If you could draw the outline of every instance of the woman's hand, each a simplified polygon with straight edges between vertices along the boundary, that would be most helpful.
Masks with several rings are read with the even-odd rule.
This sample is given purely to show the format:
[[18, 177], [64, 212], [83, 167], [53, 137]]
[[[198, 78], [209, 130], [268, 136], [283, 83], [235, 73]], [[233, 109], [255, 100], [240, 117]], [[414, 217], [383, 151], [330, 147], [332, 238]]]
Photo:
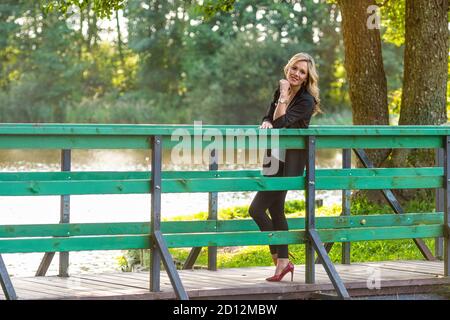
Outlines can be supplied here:
[[273, 126], [270, 122], [266, 121], [265, 121], [261, 124], [260, 129], [269, 129], [273, 128]]
[[290, 83], [285, 79], [281, 79], [279, 82], [280, 90], [280, 94], [283, 95], [288, 95], [288, 91], [290, 90]]

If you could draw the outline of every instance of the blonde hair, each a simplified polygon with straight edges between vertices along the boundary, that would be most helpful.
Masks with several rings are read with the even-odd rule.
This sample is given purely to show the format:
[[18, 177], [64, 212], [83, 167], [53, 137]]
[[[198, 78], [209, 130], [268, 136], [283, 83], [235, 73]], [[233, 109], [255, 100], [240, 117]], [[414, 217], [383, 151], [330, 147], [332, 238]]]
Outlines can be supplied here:
[[316, 68], [314, 60], [309, 54], [305, 53], [297, 53], [291, 58], [284, 68], [284, 72], [286, 77], [290, 68], [296, 63], [300, 61], [304, 61], [307, 62], [308, 70], [308, 76], [306, 82], [306, 90], [314, 97], [315, 103], [313, 111], [313, 115], [319, 113], [323, 113], [320, 107], [320, 102], [318, 82], [319, 77]]

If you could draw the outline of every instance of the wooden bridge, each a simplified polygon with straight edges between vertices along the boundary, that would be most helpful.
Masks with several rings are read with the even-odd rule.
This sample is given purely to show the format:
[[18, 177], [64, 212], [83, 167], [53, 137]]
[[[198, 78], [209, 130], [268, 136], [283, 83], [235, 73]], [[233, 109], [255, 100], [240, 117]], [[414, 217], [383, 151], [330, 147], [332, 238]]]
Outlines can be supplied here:
[[[450, 128], [433, 126], [312, 126], [308, 129], [281, 129], [261, 130], [254, 126], [202, 126], [154, 125], [1, 124], [0, 129], [0, 149], [62, 149], [62, 172], [28, 172], [0, 173], [0, 196], [61, 195], [61, 224], [0, 225], [0, 253], [44, 252], [44, 256], [35, 278], [10, 278], [0, 254], [0, 281], [6, 299], [121, 297], [155, 299], [177, 298], [181, 299], [215, 297], [242, 298], [243, 291], [248, 297], [309, 298], [333, 291], [338, 298], [347, 299], [354, 296], [386, 291], [369, 291], [367, 269], [381, 269], [381, 288], [399, 293], [425, 291], [435, 286], [448, 287], [450, 267], [449, 228], [450, 207], [449, 176]], [[181, 146], [197, 154], [211, 154], [213, 160], [220, 159], [229, 150], [275, 147], [290, 149], [307, 149], [308, 159], [305, 176], [276, 178], [262, 176], [260, 170], [218, 170], [217, 161], [213, 161], [207, 171], [162, 171], [163, 149], [173, 150]], [[217, 219], [217, 192], [259, 191], [257, 190], [305, 190], [306, 218], [289, 219], [289, 231], [260, 232], [252, 220], [232, 220], [222, 221]], [[306, 265], [297, 267], [297, 277], [305, 280], [292, 283], [266, 284], [261, 274], [267, 275], [267, 268], [216, 270], [216, 247], [257, 245], [302, 244], [306, 245]], [[70, 223], [70, 195], [103, 194], [137, 194], [151, 194], [151, 210], [148, 221], [137, 223]], [[151, 249], [151, 273], [80, 276], [68, 277], [69, 251], [114, 249]], [[143, 172], [70, 172], [70, 153], [71, 149], [148, 149], [151, 154], [151, 170]], [[412, 239], [427, 261], [418, 262], [400, 262], [350, 264], [350, 242], [384, 239]], [[436, 167], [422, 168], [374, 168], [361, 148], [434, 148], [440, 156]], [[161, 221], [161, 193], [206, 192], [210, 194], [210, 213], [207, 221]], [[350, 216], [350, 189], [380, 189], [396, 214]], [[429, 188], [439, 190], [436, 212], [424, 213], [405, 213], [390, 190], [403, 188]], [[315, 190], [343, 190], [342, 216], [337, 217], [315, 217]], [[168, 248], [193, 247], [184, 269], [192, 266], [202, 247], [208, 247], [208, 270], [176, 270]], [[343, 169], [315, 169], [316, 149], [343, 149]], [[335, 266], [328, 257], [333, 242], [343, 242], [342, 264]], [[56, 252], [60, 252], [60, 277], [43, 277]], [[421, 238], [437, 238], [436, 254], [444, 261], [437, 261]], [[350, 168], [351, 149], [366, 168]], [[161, 261], [168, 276], [161, 278]], [[129, 280], [120, 288], [120, 278]]]

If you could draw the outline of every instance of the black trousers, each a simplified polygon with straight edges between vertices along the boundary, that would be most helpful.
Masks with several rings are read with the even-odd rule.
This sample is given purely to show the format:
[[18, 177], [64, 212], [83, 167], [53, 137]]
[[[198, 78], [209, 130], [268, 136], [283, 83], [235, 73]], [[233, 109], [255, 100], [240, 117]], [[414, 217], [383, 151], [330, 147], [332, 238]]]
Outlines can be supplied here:
[[[259, 227], [261, 231], [273, 231], [288, 230], [288, 226], [284, 210], [285, 199], [288, 191], [258, 191], [253, 200], [249, 208], [249, 213]], [[278, 172], [272, 177], [302, 176], [305, 168], [307, 157], [306, 149], [293, 149], [286, 152], [285, 162], [279, 162]], [[277, 254], [277, 258], [288, 258], [288, 245], [272, 245], [274, 246], [269, 246], [271, 254]], [[265, 212], [268, 210], [269, 215]]]

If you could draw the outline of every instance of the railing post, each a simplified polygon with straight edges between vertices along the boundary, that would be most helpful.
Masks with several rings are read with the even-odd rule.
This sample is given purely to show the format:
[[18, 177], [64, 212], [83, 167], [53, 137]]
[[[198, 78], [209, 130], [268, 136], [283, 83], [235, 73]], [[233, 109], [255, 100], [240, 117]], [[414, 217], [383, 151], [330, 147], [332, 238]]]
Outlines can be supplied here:
[[450, 175], [450, 136], [445, 136], [444, 145], [444, 187], [445, 191], [444, 196], [444, 254], [444, 274], [447, 278], [450, 274], [450, 181], [449, 183]]
[[[436, 189], [435, 190], [436, 208], [436, 212], [444, 212], [444, 189], [442, 188], [438, 188]], [[438, 237], [436, 238], [435, 239], [435, 257], [439, 259], [443, 259], [443, 239], [442, 237]], [[436, 163], [437, 167], [444, 167], [444, 149], [442, 148], [436, 148], [435, 151], [436, 159]]]
[[[60, 199], [60, 223], [70, 223], [70, 195], [62, 195]], [[46, 252], [36, 272], [35, 276], [45, 276], [46, 273], [55, 255], [55, 252]], [[59, 277], [69, 277], [68, 271], [69, 265], [69, 252], [59, 252]], [[71, 149], [62, 149], [61, 152], [61, 171], [71, 171]]]
[[308, 136], [306, 145], [307, 153], [306, 176], [306, 183], [307, 183], [305, 191], [306, 201], [305, 227], [306, 231], [306, 257], [305, 282], [309, 284], [315, 284], [315, 252], [317, 252], [321, 262], [337, 293], [337, 296], [342, 299], [349, 299], [350, 297], [341, 279], [329, 257], [324, 245], [321, 240], [315, 224], [315, 162], [316, 140], [316, 136]]
[[161, 211], [161, 183], [162, 159], [161, 136], [153, 136], [150, 138], [152, 151], [151, 164], [151, 186], [150, 190], [151, 194], [151, 215], [150, 228], [151, 232], [150, 236], [152, 245], [151, 246], [150, 278], [150, 289], [152, 292], [156, 292], [160, 291], [160, 281], [161, 257], [157, 247], [157, 241], [155, 236], [155, 232], [160, 231]]
[[[70, 195], [62, 195], [60, 202], [60, 223], [70, 223]], [[59, 257], [59, 277], [69, 277], [68, 268], [69, 270], [69, 252], [60, 252]], [[61, 152], [61, 167], [62, 171], [71, 171], [71, 149], [63, 149]]]
[[[342, 190], [342, 216], [350, 216], [350, 202], [351, 190]], [[350, 264], [351, 260], [350, 256], [351, 244], [350, 242], [342, 242], [342, 253], [341, 264]], [[343, 149], [342, 156], [342, 168], [347, 169], [351, 168], [351, 149]]]
[[305, 226], [306, 231], [305, 254], [306, 252], [305, 262], [306, 266], [305, 271], [305, 282], [309, 284], [315, 283], [315, 251], [310, 234], [310, 230], [315, 230], [315, 136], [306, 136], [306, 143], [307, 156], [306, 169], [306, 180], [305, 197], [306, 203]]
[[[208, 220], [215, 220], [217, 223], [218, 215], [218, 192], [210, 192], [208, 200]], [[208, 249], [208, 270], [215, 271], [217, 270], [217, 247], [210, 246]], [[210, 171], [218, 171], [218, 158], [217, 153], [214, 148], [211, 153], [209, 168]]]
[[151, 248], [150, 279], [150, 291], [155, 292], [160, 291], [160, 279], [161, 263], [162, 261], [176, 295], [178, 299], [184, 300], [188, 300], [189, 298], [183, 286], [171, 255], [169, 251], [163, 235], [161, 231], [161, 205], [162, 183], [162, 135], [151, 136], [152, 155], [151, 166], [151, 222], [150, 226]]

